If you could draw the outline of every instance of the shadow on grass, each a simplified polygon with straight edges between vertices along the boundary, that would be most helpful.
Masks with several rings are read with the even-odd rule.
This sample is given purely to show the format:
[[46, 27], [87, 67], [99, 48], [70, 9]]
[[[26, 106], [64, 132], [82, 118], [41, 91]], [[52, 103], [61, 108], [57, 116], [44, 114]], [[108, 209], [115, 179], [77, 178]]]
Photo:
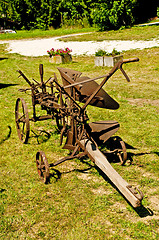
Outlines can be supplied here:
[[[95, 165], [95, 169], [96, 169], [103, 178], [106, 181], [115, 189], [120, 193], [125, 200], [134, 210], [139, 216], [141, 218], [143, 218], [149, 216], [153, 216], [153, 211], [151, 209], [147, 208], [145, 208], [141, 203], [141, 206], [136, 208], [134, 208], [131, 204], [119, 190], [109, 178], [96, 166]], [[60, 179], [62, 174], [67, 174], [73, 172], [87, 173], [91, 168], [94, 168], [91, 164], [87, 162], [82, 160], [82, 161], [88, 165], [89, 165], [89, 167], [81, 170], [82, 169], [75, 169], [68, 171], [64, 172], [60, 172], [59, 170], [52, 168], [52, 172], [53, 171], [50, 175], [50, 177], [55, 179], [57, 182]]]
[[96, 166], [95, 167], [99, 173], [103, 178], [105, 181], [109, 182], [110, 185], [119, 192], [126, 201], [136, 212], [139, 216], [139, 217], [143, 218], [149, 216], [153, 216], [153, 211], [148, 208], [145, 208], [141, 203], [141, 206], [140, 207], [134, 208], [131, 204], [119, 190], [109, 178]]
[[146, 208], [142, 205], [139, 207], [134, 209], [141, 218], [143, 218], [149, 216], [153, 216], [154, 215], [152, 210], [148, 208]]
[[[101, 148], [106, 148], [110, 150], [115, 150], [113, 149], [120, 146], [121, 148], [120, 142], [122, 139], [118, 136], [112, 136], [114, 137], [110, 137], [105, 143], [102, 143], [102, 141], [98, 141], [99, 146], [101, 146]], [[123, 141], [125, 144], [126, 149], [136, 149], [136, 148], [129, 144], [124, 141]]]
[[[150, 154], [157, 154], [159, 157], [159, 152], [145, 152], [137, 153], [127, 152], [127, 161], [130, 163], [128, 164], [132, 164], [133, 161], [133, 157], [136, 156], [142, 156]], [[113, 155], [113, 153], [109, 153], [109, 152], [105, 151], [103, 152], [106, 157], [107, 157], [107, 159], [110, 163], [113, 162], [117, 163], [120, 162], [118, 155], [114, 153]], [[101, 150], [102, 152], [104, 148], [105, 148], [111, 151], [114, 150], [114, 147], [117, 148], [118, 148], [116, 145], [115, 147], [113, 144], [113, 137], [111, 137], [111, 138], [107, 140], [107, 142], [103, 145], [101, 145]], [[125, 142], [124, 141], [126, 148], [126, 149], [135, 150], [136, 150], [138, 149], [129, 144]], [[121, 147], [119, 146], [119, 148]]]
[[51, 134], [44, 130], [37, 130], [38, 132], [37, 134], [35, 131], [31, 130], [34, 135], [32, 138], [36, 138], [38, 144], [45, 142], [46, 142], [50, 139], [51, 135]]
[[50, 178], [54, 178], [57, 182], [61, 177], [62, 173], [58, 170], [54, 168], [51, 168]]
[[0, 144], [2, 144], [7, 140], [9, 139], [12, 131], [10, 126], [8, 126], [9, 131], [7, 135], [8, 136], [5, 136], [1, 141], [0, 139]]
[[5, 60], [9, 58], [0, 58], [0, 62], [1, 60]]
[[87, 155], [86, 157], [82, 157], [80, 160], [81, 162], [86, 164], [90, 167], [82, 169], [76, 169], [74, 168], [73, 170], [69, 170], [64, 172], [60, 172], [60, 171], [54, 168], [51, 168], [50, 178], [53, 178], [57, 181], [60, 179], [62, 174], [67, 174], [73, 172], [87, 173], [87, 171], [88, 171], [92, 168], [94, 168], [94, 165], [92, 165], [88, 162], [84, 160], [88, 159]]
[[0, 193], [2, 193], [8, 190], [1, 188], [0, 191]]
[[[152, 154], [157, 154], [159, 157], [159, 152], [152, 152], [138, 153], [130, 153], [129, 151], [128, 155], [128, 159], [132, 162], [133, 162], [133, 157], [136, 156], [142, 156]], [[141, 163], [140, 166], [143, 166]], [[139, 166], [139, 165], [138, 164], [138, 166]]]
[[82, 169], [75, 169], [63, 172], [58, 171], [60, 170], [52, 169], [53, 171], [50, 175], [50, 177], [55, 179], [57, 182], [60, 179], [62, 174], [67, 174], [73, 172], [78, 172], [87, 173], [91, 168], [95, 168], [98, 172], [103, 178], [106, 181], [118, 192], [119, 192], [126, 201], [134, 210], [139, 216], [141, 218], [143, 218], [149, 216], [153, 216], [153, 211], [151, 209], [147, 208], [145, 208], [141, 203], [141, 206], [136, 208], [134, 208], [131, 204], [119, 190], [114, 184], [106, 175], [101, 169], [96, 166], [92, 165], [84, 159], [83, 159], [80, 161], [88, 165], [88, 168]]
[[[50, 174], [50, 177], [52, 177], [58, 181], [61, 177], [62, 174], [67, 174], [71, 172], [78, 172], [87, 173], [91, 168], [95, 168], [98, 172], [103, 178], [106, 181], [119, 193], [134, 210], [139, 216], [141, 218], [143, 218], [149, 216], [153, 216], [153, 211], [151, 209], [147, 208], [145, 208], [141, 202], [141, 206], [139, 207], [134, 208], [131, 204], [120, 191], [116, 186], [107, 176], [101, 169], [96, 166], [93, 165], [86, 161], [86, 159], [88, 159], [87, 155], [86, 157], [80, 159], [81, 162], [84, 163], [88, 165], [88, 168], [82, 169], [75, 169], [63, 172], [58, 171], [60, 170], [53, 169], [53, 173]], [[149, 154], [153, 154], [151, 153], [142, 153], [134, 154], [130, 153], [129, 155], [129, 159], [133, 157], [132, 156]], [[129, 145], [132, 148], [130, 149], [134, 149], [133, 147]], [[158, 154], [158, 152], [154, 152], [157, 154]], [[111, 160], [110, 158], [109, 160]]]
[[7, 88], [7, 87], [19, 85], [17, 84], [6, 84], [0, 83], [0, 89]]
[[[110, 163], [113, 162], [117, 163], [120, 162], [121, 158], [120, 160], [119, 154], [119, 152], [121, 157], [123, 160], [123, 152], [128, 149], [136, 149], [131, 145], [122, 141], [122, 139], [118, 136], [112, 136], [114, 137], [110, 137], [105, 143], [99, 142], [98, 143], [99, 148], [104, 155], [105, 155], [107, 159]], [[129, 160], [129, 165], [131, 164], [133, 160], [131, 156], [127, 152], [127, 160]], [[121, 145], [121, 142], [123, 142], [123, 145]], [[125, 148], [124, 146], [125, 143]]]
[[84, 158], [80, 159], [81, 162], [86, 164], [90, 167], [82, 169], [78, 169], [74, 168], [73, 170], [65, 171], [66, 172], [61, 172], [58, 170], [54, 168], [51, 168], [51, 172], [53, 169], [53, 171], [50, 175], [50, 177], [55, 179], [57, 181], [60, 179], [62, 174], [67, 174], [73, 172], [87, 173], [87, 171], [88, 171], [92, 168], [93, 168], [95, 167], [83, 159], [86, 159], [86, 157], [82, 157]]
[[159, 152], [154, 152], [155, 154], [159, 156]]

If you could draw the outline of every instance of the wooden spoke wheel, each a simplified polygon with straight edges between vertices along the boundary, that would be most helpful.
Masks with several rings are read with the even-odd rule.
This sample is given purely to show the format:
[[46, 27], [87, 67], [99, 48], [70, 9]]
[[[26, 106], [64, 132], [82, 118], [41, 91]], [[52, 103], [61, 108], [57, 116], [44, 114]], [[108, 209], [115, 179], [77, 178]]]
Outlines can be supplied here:
[[45, 183], [45, 184], [49, 182], [50, 178], [49, 164], [48, 163], [45, 153], [41, 151], [38, 151], [36, 155], [36, 162], [37, 170], [41, 180]]
[[27, 106], [23, 98], [18, 98], [16, 102], [15, 111], [15, 117], [16, 125], [18, 136], [21, 142], [26, 143], [28, 142], [29, 135], [30, 129], [29, 118]]

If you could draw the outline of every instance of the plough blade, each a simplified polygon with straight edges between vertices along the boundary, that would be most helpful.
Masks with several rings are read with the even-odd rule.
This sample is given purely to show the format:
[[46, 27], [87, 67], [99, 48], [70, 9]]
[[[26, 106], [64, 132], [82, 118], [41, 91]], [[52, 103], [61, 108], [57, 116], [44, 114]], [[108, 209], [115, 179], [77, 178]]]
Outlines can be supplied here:
[[[58, 69], [60, 73], [62, 78], [63, 84], [65, 87], [66, 88], [70, 86], [73, 86], [75, 87], [76, 91], [75, 101], [76, 100], [85, 103], [93, 92], [97, 91], [95, 90], [100, 86], [93, 80], [91, 83], [86, 81], [91, 80], [90, 78], [85, 76], [81, 77], [81, 72], [69, 69], [61, 68], [56, 68]], [[114, 110], [119, 108], [119, 104], [111, 97], [101, 88], [100, 90], [95, 97], [91, 100], [89, 104], [97, 107], [110, 109], [114, 109]], [[71, 89], [67, 88], [69, 89], [66, 89], [67, 92], [71, 93]], [[78, 85], [75, 86], [73, 85], [79, 83], [80, 81], [80, 85]]]
[[[115, 110], [119, 108], [119, 105], [102, 87], [94, 99], [92, 99], [92, 100], [89, 104], [96, 107], [104, 108], [109, 109], [113, 109]], [[84, 76], [82, 77], [77, 78], [76, 82], [81, 82], [81, 86], [82, 86], [80, 90], [81, 94], [81, 96], [76, 95], [76, 100], [78, 100], [85, 103], [89, 96], [97, 89], [99, 85], [97, 82], [93, 81], [92, 80], [91, 85], [88, 81], [88, 83], [84, 81], [89, 79], [91, 78], [87, 77]]]
[[141, 202], [143, 198], [143, 194], [139, 189], [135, 188], [134, 188], [125, 181], [116, 171], [111, 165], [108, 161], [105, 156], [98, 148], [98, 147], [93, 144], [90, 140], [86, 139], [82, 140], [79, 142], [81, 148], [86, 151], [90, 159], [103, 171], [112, 182], [124, 196], [131, 204], [134, 208], [141, 206]]
[[113, 135], [118, 131], [120, 126], [118, 122], [116, 121], [99, 121], [97, 122], [93, 122], [89, 123], [89, 127], [91, 128], [91, 134], [93, 138], [93, 139], [98, 140], [98, 139], [104, 142], [105, 142]]

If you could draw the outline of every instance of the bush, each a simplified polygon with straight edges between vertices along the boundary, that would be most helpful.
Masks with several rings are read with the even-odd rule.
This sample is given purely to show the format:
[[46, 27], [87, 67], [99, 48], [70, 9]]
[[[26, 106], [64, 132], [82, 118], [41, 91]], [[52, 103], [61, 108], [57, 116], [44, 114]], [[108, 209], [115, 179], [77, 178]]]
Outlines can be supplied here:
[[92, 14], [93, 22], [98, 28], [101, 32], [102, 31], [110, 29], [118, 29], [122, 26], [131, 26], [134, 22], [135, 20], [133, 14], [133, 10], [136, 5], [136, 1], [132, 0], [122, 0], [118, 1], [109, 1], [109, 5], [107, 2], [103, 3], [97, 5], [95, 9], [92, 10]]
[[47, 29], [51, 26], [55, 28], [65, 25], [86, 26], [94, 24], [98, 27], [99, 30], [118, 29], [124, 26], [124, 27], [131, 26], [134, 22], [138, 22], [148, 20], [149, 18], [157, 16], [157, 12], [158, 0], [151, 0], [151, 3], [147, 0], [91, 0], [69, 0], [71, 1], [63, 0], [39, 0], [41, 1], [33, 0], [4, 0], [0, 6], [0, 17], [5, 17], [11, 21], [9, 22], [14, 22], [18, 23], [19, 28], [24, 29], [32, 29], [34, 28]]
[[95, 56], [102, 56], [106, 55], [106, 51], [101, 49], [99, 49], [96, 53], [95, 51]]
[[100, 49], [99, 50], [95, 52], [95, 56], [113, 56], [120, 55], [120, 52], [118, 51], [114, 48], [112, 52], [108, 53], [107, 51]]

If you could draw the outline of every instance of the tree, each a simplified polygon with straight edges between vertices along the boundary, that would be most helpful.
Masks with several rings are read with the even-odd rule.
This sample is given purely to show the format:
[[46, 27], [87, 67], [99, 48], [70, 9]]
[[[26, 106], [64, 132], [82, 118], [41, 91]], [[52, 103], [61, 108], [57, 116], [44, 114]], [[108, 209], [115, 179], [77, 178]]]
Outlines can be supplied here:
[[52, 25], [55, 29], [61, 25], [77, 25], [94, 24], [101, 30], [114, 29], [118, 29], [122, 27], [126, 27], [142, 21], [146, 21], [147, 19], [152, 17], [157, 16], [157, 6], [159, 6], [158, 0], [151, 0], [151, 2], [147, 0], [0, 0], [0, 15], [8, 19], [19, 22], [19, 27], [22, 29], [31, 29], [36, 28], [47, 29]]
[[125, 27], [133, 25], [135, 23], [143, 22], [148, 20], [150, 18], [157, 16], [157, 6], [159, 6], [159, 4], [158, 0], [152, 0], [151, 2], [148, 0], [111, 0], [113, 1], [103, 0], [96, 4], [91, 13], [93, 21], [99, 29], [99, 30], [114, 29], [119, 29], [119, 28], [124, 26]]
[[67, 23], [68, 25], [68, 21], [71, 24], [77, 24], [77, 22], [81, 22], [81, 23], [85, 20], [83, 19], [87, 19], [88, 11], [88, 10], [86, 3], [84, 3], [88, 1], [80, 0], [72, 0], [68, 1], [66, 0], [62, 0], [59, 5], [58, 10], [61, 14], [61, 21], [62, 25]]
[[60, 1], [58, 0], [5, 0], [7, 1], [0, 0], [2, 1], [1, 8], [1, 12], [7, 14], [7, 16], [14, 20], [18, 21], [21, 24], [19, 25], [21, 29], [26, 29], [39, 28], [46, 29], [50, 26], [52, 26], [56, 27], [60, 25], [60, 15], [57, 10], [58, 5]]
[[120, 28], [122, 26], [129, 26], [133, 24], [135, 20], [133, 14], [133, 9], [134, 9], [136, 5], [136, 1], [132, 0], [118, 0], [116, 1], [104, 1], [99, 4], [96, 5], [95, 9], [92, 10], [92, 17], [94, 24], [96, 24], [99, 29], [99, 30], [116, 29]]

